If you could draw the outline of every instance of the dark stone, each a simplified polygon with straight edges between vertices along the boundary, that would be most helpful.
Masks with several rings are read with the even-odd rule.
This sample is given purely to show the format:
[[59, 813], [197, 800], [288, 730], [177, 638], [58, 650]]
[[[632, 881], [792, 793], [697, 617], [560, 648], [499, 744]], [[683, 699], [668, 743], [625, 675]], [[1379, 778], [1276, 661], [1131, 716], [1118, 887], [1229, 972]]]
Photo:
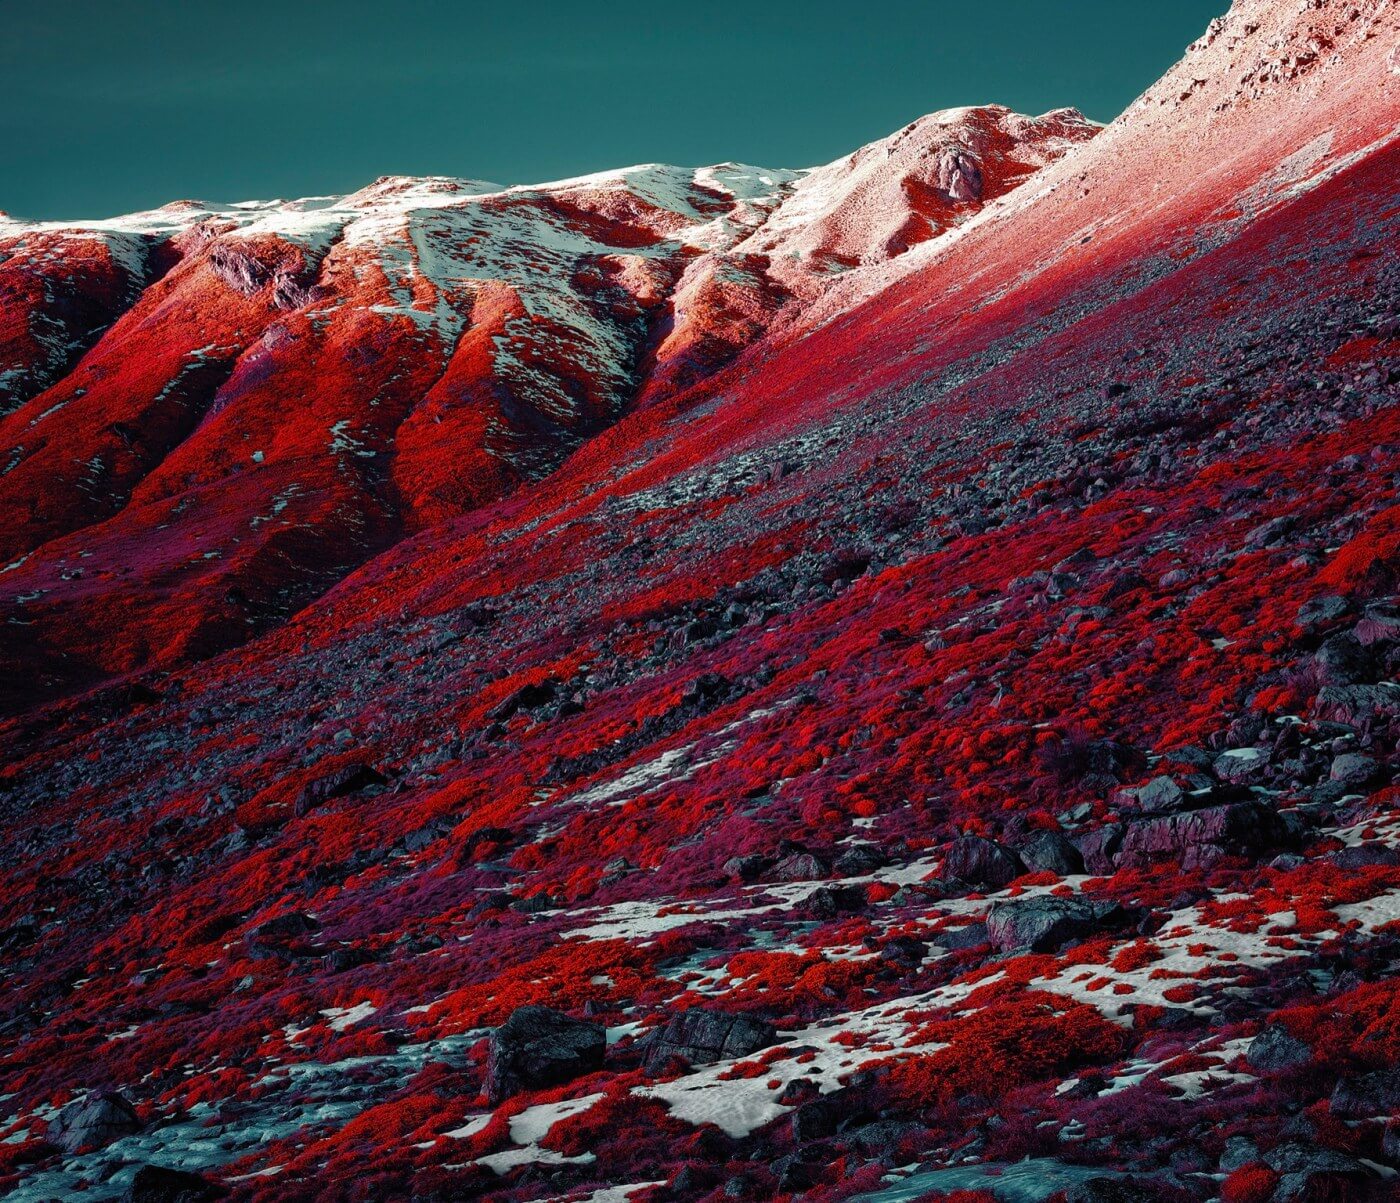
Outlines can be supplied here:
[[1095, 902], [1083, 899], [1042, 896], [996, 903], [989, 909], [986, 922], [988, 939], [1004, 952], [1028, 950], [1034, 952], [1052, 952], [1072, 940], [1082, 939], [1114, 926], [1121, 926], [1129, 915], [1117, 903]]
[[1362, 789], [1378, 781], [1382, 772], [1381, 767], [1377, 761], [1370, 757], [1359, 753], [1344, 753], [1334, 758], [1328, 779], [1353, 789]]
[[297, 800], [295, 810], [297, 815], [303, 815], [328, 801], [358, 792], [373, 785], [386, 784], [387, 778], [368, 763], [356, 762], [341, 766], [314, 779], [305, 786]]
[[768, 863], [764, 856], [753, 854], [733, 857], [723, 864], [722, 871], [734, 880], [746, 883], [756, 881], [762, 874]]
[[1073, 842], [1081, 854], [1086, 872], [1097, 875], [1111, 874], [1114, 870], [1113, 859], [1123, 839], [1123, 827], [1118, 824], [1108, 824], [1093, 831], [1074, 837]]
[[1160, 1193], [1151, 1187], [1123, 1178], [1105, 1175], [1088, 1179], [1071, 1185], [1065, 1191], [1065, 1203], [1155, 1203], [1160, 1197]]
[[67, 1105], [48, 1125], [47, 1136], [48, 1141], [71, 1154], [85, 1150], [103, 1147], [120, 1138], [140, 1131], [143, 1126], [130, 1102], [120, 1093], [104, 1090], [91, 1093]]
[[1114, 862], [1119, 867], [1143, 867], [1167, 858], [1179, 858], [1187, 869], [1207, 865], [1222, 855], [1254, 854], [1290, 845], [1291, 838], [1286, 826], [1272, 808], [1251, 800], [1210, 807], [1199, 810], [1142, 819], [1128, 824]]
[[924, 1126], [914, 1122], [890, 1119], [877, 1121], [851, 1130], [848, 1134], [853, 1143], [867, 1155], [879, 1156], [892, 1154], [898, 1150], [901, 1144], [925, 1134]]
[[677, 1057], [693, 1065], [702, 1065], [746, 1056], [772, 1044], [777, 1033], [771, 1024], [748, 1015], [734, 1014], [703, 1008], [692, 1008], [671, 1017], [666, 1024], [645, 1038], [644, 1067], [650, 1072], [660, 1071], [672, 1057]]
[[1017, 855], [1000, 843], [977, 836], [964, 836], [954, 841], [947, 852], [941, 871], [943, 876], [956, 878], [974, 887], [1002, 888], [1025, 872], [1025, 867]]
[[1079, 851], [1067, 837], [1056, 831], [1046, 831], [1038, 834], [1018, 849], [1018, 856], [1030, 871], [1048, 871], [1060, 876], [1074, 875], [1084, 872], [1083, 858]]
[[1380, 717], [1394, 717], [1400, 714], [1400, 688], [1384, 685], [1351, 685], [1324, 686], [1318, 693], [1312, 709], [1312, 717], [1341, 724], [1350, 728], [1358, 728], [1368, 720]]
[[245, 941], [250, 950], [263, 953], [284, 954], [292, 950], [308, 936], [319, 930], [320, 925], [312, 916], [299, 912], [289, 912], [258, 925], [247, 934]]
[[927, 954], [927, 946], [924, 942], [909, 936], [895, 936], [886, 941], [879, 952], [882, 959], [907, 968], [916, 968], [921, 965]]
[[1345, 616], [1350, 611], [1350, 603], [1343, 597], [1332, 595], [1317, 598], [1303, 604], [1299, 609], [1297, 615], [1298, 624], [1302, 627], [1307, 628], [1334, 622]]
[[1400, 1069], [1388, 1069], [1345, 1078], [1338, 1082], [1331, 1096], [1330, 1107], [1332, 1114], [1344, 1119], [1360, 1119], [1400, 1112]]
[[770, 874], [774, 879], [786, 881], [816, 880], [827, 877], [829, 871], [828, 866], [817, 856], [808, 852], [795, 852], [779, 860], [773, 867]]
[[1339, 850], [1327, 858], [1333, 865], [1343, 869], [1359, 869], [1380, 866], [1389, 867], [1400, 866], [1400, 850], [1373, 841]]
[[805, 899], [805, 909], [818, 919], [831, 919], [842, 913], [853, 913], [864, 909], [866, 905], [865, 889], [857, 884], [847, 886], [819, 886]]
[[137, 1172], [125, 1195], [126, 1203], [201, 1203], [221, 1197], [224, 1192], [199, 1174], [153, 1165], [144, 1165]]
[[602, 1068], [606, 1046], [605, 1029], [598, 1025], [575, 1019], [547, 1007], [525, 1006], [517, 1009], [490, 1036], [486, 1083], [488, 1097], [493, 1104], [527, 1089], [539, 1089], [561, 1084]]
[[557, 693], [557, 682], [551, 679], [547, 679], [541, 682], [524, 685], [507, 697], [487, 714], [487, 719], [493, 722], [504, 722], [522, 710], [527, 711], [535, 710], [553, 701]]
[[847, 849], [838, 856], [833, 865], [835, 872], [842, 876], [865, 876], [885, 866], [888, 862], [887, 857], [879, 850], [872, 845], [862, 844]]
[[988, 934], [987, 925], [983, 922], [974, 922], [957, 927], [945, 929], [929, 936], [931, 942], [948, 951], [954, 951], [978, 946], [988, 942]]
[[1185, 791], [1173, 778], [1164, 775], [1154, 778], [1136, 791], [1136, 798], [1139, 809], [1148, 813], [1162, 813], [1181, 809], [1187, 804]]
[[846, 1111], [837, 1097], [822, 1097], [803, 1104], [793, 1112], [790, 1123], [794, 1141], [800, 1145], [834, 1135]]
[[1311, 1050], [1307, 1044], [1293, 1036], [1282, 1026], [1270, 1025], [1251, 1041], [1245, 1055], [1246, 1062], [1255, 1069], [1266, 1072], [1277, 1072], [1299, 1067], [1308, 1063], [1312, 1056]]
[[1348, 1198], [1353, 1190], [1364, 1189], [1373, 1176], [1370, 1170], [1353, 1157], [1338, 1151], [1303, 1142], [1289, 1142], [1280, 1145], [1264, 1154], [1263, 1162], [1282, 1176], [1272, 1196], [1275, 1203], [1302, 1203], [1321, 1198]]
[[1352, 633], [1338, 633], [1326, 639], [1313, 657], [1319, 679], [1324, 685], [1341, 686], [1352, 685], [1368, 681], [1374, 675], [1374, 663], [1371, 655]]

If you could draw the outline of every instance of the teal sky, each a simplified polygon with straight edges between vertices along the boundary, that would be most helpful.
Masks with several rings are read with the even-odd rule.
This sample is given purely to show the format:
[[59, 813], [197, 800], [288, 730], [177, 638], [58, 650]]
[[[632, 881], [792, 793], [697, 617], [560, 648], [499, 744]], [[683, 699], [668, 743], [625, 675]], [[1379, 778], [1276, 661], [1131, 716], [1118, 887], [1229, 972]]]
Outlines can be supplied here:
[[1030, 113], [1073, 104], [1099, 120], [1110, 120], [1174, 61], [1229, 0], [992, 0], [841, 0], [666, 3], [431, 0], [227, 0], [0, 0], [0, 209], [32, 219], [101, 216], [185, 197], [224, 200], [345, 192], [387, 173], [459, 175], [511, 183], [537, 181], [641, 161], [701, 164], [730, 158], [767, 166], [806, 166], [830, 160], [933, 109], [997, 101]]

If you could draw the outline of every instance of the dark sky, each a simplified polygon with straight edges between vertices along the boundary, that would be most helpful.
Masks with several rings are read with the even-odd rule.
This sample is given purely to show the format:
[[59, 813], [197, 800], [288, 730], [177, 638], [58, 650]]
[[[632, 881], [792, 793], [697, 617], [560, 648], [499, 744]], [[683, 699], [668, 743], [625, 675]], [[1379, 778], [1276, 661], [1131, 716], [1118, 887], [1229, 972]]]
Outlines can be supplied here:
[[830, 160], [927, 112], [956, 105], [998, 102], [1033, 113], [1073, 103], [1098, 120], [1111, 119], [1170, 65], [1229, 0], [750, 0], [746, 3], [517, 0], [276, 0], [0, 0], [0, 209], [31, 218], [97, 217], [186, 197], [227, 200], [349, 191], [385, 173], [459, 175], [510, 183], [533, 182], [641, 161], [701, 164], [730, 158], [768, 166], [806, 166]]

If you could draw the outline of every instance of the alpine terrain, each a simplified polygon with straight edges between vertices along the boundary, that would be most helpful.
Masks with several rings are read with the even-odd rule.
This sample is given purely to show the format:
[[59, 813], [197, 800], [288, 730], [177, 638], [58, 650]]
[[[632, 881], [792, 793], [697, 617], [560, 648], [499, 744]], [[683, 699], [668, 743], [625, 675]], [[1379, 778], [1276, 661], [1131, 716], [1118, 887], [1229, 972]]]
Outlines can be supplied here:
[[1236, 0], [1166, 75], [1106, 128], [1067, 108], [1031, 117], [994, 105], [938, 112], [815, 170], [644, 165], [531, 187], [387, 176], [348, 196], [223, 205], [181, 199], [149, 212], [85, 222], [0, 222], [0, 1194], [11, 1200], [777, 1200], [1305, 1203], [1400, 1196], [1400, 9], [1387, 0]]

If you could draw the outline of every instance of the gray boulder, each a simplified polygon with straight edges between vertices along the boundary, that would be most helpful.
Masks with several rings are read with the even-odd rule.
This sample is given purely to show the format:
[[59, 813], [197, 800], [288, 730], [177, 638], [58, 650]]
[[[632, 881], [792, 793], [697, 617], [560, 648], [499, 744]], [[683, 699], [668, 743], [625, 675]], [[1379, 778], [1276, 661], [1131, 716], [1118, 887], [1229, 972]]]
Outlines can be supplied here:
[[120, 1093], [105, 1090], [94, 1092], [65, 1106], [48, 1126], [47, 1140], [70, 1154], [105, 1146], [120, 1138], [140, 1131], [143, 1126], [130, 1102]]
[[1084, 861], [1078, 849], [1059, 831], [1046, 831], [1038, 834], [1018, 849], [1018, 856], [1030, 871], [1047, 871], [1062, 876], [1077, 874], [1084, 872]]
[[1361, 1119], [1400, 1112], [1400, 1069], [1388, 1069], [1345, 1078], [1337, 1083], [1330, 1100], [1330, 1109], [1333, 1115], [1349, 1120]]
[[1025, 872], [1025, 866], [1016, 854], [1000, 843], [978, 836], [964, 836], [954, 841], [947, 852], [941, 871], [942, 876], [955, 878], [975, 887], [1002, 888]]
[[1245, 1058], [1248, 1064], [1255, 1069], [1265, 1072], [1277, 1072], [1294, 1068], [1307, 1064], [1312, 1059], [1312, 1052], [1308, 1045], [1290, 1034], [1283, 1026], [1270, 1025], [1252, 1040], [1246, 1051]]
[[767, 1022], [748, 1015], [734, 1014], [703, 1008], [691, 1008], [672, 1017], [646, 1039], [644, 1066], [649, 1072], [658, 1072], [674, 1056], [694, 1065], [710, 1064], [723, 1060], [743, 1057], [774, 1044], [777, 1030]]
[[606, 1030], [598, 1025], [573, 1018], [547, 1007], [525, 1006], [517, 1009], [490, 1036], [487, 1075], [487, 1095], [493, 1105], [521, 1091], [558, 1085], [602, 1068], [606, 1046]]
[[986, 921], [987, 935], [991, 943], [1005, 952], [1025, 951], [1053, 952], [1072, 940], [1081, 939], [1122, 923], [1127, 917], [1126, 912], [1116, 903], [1090, 901], [1085, 899], [1042, 896], [997, 903], [990, 908]]

